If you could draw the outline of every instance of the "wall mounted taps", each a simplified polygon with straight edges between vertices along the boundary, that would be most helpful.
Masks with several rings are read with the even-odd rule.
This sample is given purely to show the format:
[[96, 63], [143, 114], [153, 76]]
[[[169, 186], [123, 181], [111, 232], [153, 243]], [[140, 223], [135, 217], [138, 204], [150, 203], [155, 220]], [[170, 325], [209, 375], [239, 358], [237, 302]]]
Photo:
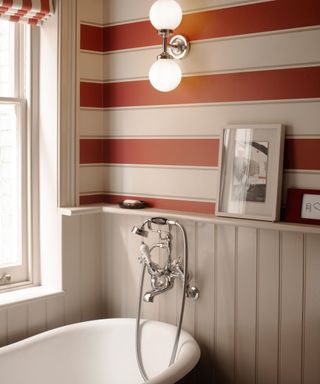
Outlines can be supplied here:
[[[147, 292], [143, 295], [143, 300], [147, 302], [153, 302], [154, 297], [167, 291], [173, 288], [175, 279], [179, 279], [185, 284], [185, 295], [196, 300], [199, 296], [199, 290], [195, 287], [189, 285], [189, 283], [193, 275], [184, 270], [186, 269], [183, 265], [180, 257], [174, 258], [172, 256], [171, 250], [172, 236], [171, 232], [172, 226], [176, 226], [182, 231], [185, 241], [184, 248], [187, 249], [186, 239], [184, 230], [178, 222], [159, 217], [147, 219], [140, 227], [136, 226], [132, 228], [132, 232], [143, 237], [148, 237], [148, 232], [150, 231], [158, 233], [159, 237], [159, 241], [151, 245], [150, 247], [142, 241], [140, 248], [140, 254], [139, 261], [144, 264], [150, 276], [151, 290]], [[157, 249], [162, 249], [166, 251], [166, 261], [163, 267], [152, 260], [151, 252]], [[166, 225], [166, 230], [162, 229]], [[155, 225], [159, 226], [156, 228], [153, 226]]]

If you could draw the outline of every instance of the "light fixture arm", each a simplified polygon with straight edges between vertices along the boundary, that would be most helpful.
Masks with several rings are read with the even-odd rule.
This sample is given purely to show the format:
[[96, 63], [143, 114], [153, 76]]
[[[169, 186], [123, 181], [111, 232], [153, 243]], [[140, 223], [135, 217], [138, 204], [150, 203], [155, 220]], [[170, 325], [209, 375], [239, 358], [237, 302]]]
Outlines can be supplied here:
[[168, 43], [168, 36], [170, 36], [171, 35], [173, 31], [171, 30], [159, 30], [158, 33], [161, 36], [162, 40], [162, 50], [161, 54], [157, 56], [157, 59], [173, 59], [173, 57], [168, 51], [169, 48]]
[[162, 39], [162, 53], [156, 58], [161, 59], [181, 59], [185, 57], [188, 53], [190, 48], [190, 45], [188, 41], [185, 37], [181, 35], [177, 35], [172, 37], [168, 44], [168, 37], [174, 32], [171, 30], [159, 30], [158, 33]]

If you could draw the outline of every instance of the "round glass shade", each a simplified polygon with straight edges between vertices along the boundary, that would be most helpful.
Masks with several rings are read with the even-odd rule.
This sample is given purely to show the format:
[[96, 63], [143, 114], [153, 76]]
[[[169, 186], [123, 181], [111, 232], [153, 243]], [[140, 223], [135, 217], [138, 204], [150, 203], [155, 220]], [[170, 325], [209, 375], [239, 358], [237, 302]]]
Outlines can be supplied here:
[[176, 88], [179, 84], [181, 80], [182, 74], [181, 70], [179, 66], [176, 62], [171, 59], [159, 59], [151, 65], [149, 72], [149, 79], [153, 87], [158, 90], [162, 92], [168, 92]]
[[157, 30], [173, 30], [180, 24], [182, 17], [182, 11], [180, 5], [174, 0], [158, 0], [150, 7], [149, 17], [152, 24]]

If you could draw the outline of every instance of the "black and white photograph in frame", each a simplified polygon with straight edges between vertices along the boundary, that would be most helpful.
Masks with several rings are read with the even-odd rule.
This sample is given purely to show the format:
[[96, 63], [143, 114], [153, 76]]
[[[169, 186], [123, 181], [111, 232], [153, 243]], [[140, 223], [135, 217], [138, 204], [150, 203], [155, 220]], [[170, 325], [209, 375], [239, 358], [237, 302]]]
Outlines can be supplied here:
[[222, 130], [220, 142], [219, 165], [220, 175], [219, 179], [218, 196], [216, 207], [216, 215], [272, 221], [277, 221], [279, 217], [281, 184], [282, 180], [283, 147], [284, 143], [284, 126], [280, 124], [262, 125], [230, 125]]

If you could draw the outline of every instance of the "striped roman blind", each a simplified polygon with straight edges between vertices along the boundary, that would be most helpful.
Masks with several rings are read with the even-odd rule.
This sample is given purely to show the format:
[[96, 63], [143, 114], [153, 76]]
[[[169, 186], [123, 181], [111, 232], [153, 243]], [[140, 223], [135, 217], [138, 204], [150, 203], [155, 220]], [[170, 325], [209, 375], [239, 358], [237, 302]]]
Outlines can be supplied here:
[[43, 21], [53, 14], [53, 7], [52, 0], [0, 0], [0, 20], [7, 20], [15, 22], [24, 22], [29, 24], [38, 25]]

